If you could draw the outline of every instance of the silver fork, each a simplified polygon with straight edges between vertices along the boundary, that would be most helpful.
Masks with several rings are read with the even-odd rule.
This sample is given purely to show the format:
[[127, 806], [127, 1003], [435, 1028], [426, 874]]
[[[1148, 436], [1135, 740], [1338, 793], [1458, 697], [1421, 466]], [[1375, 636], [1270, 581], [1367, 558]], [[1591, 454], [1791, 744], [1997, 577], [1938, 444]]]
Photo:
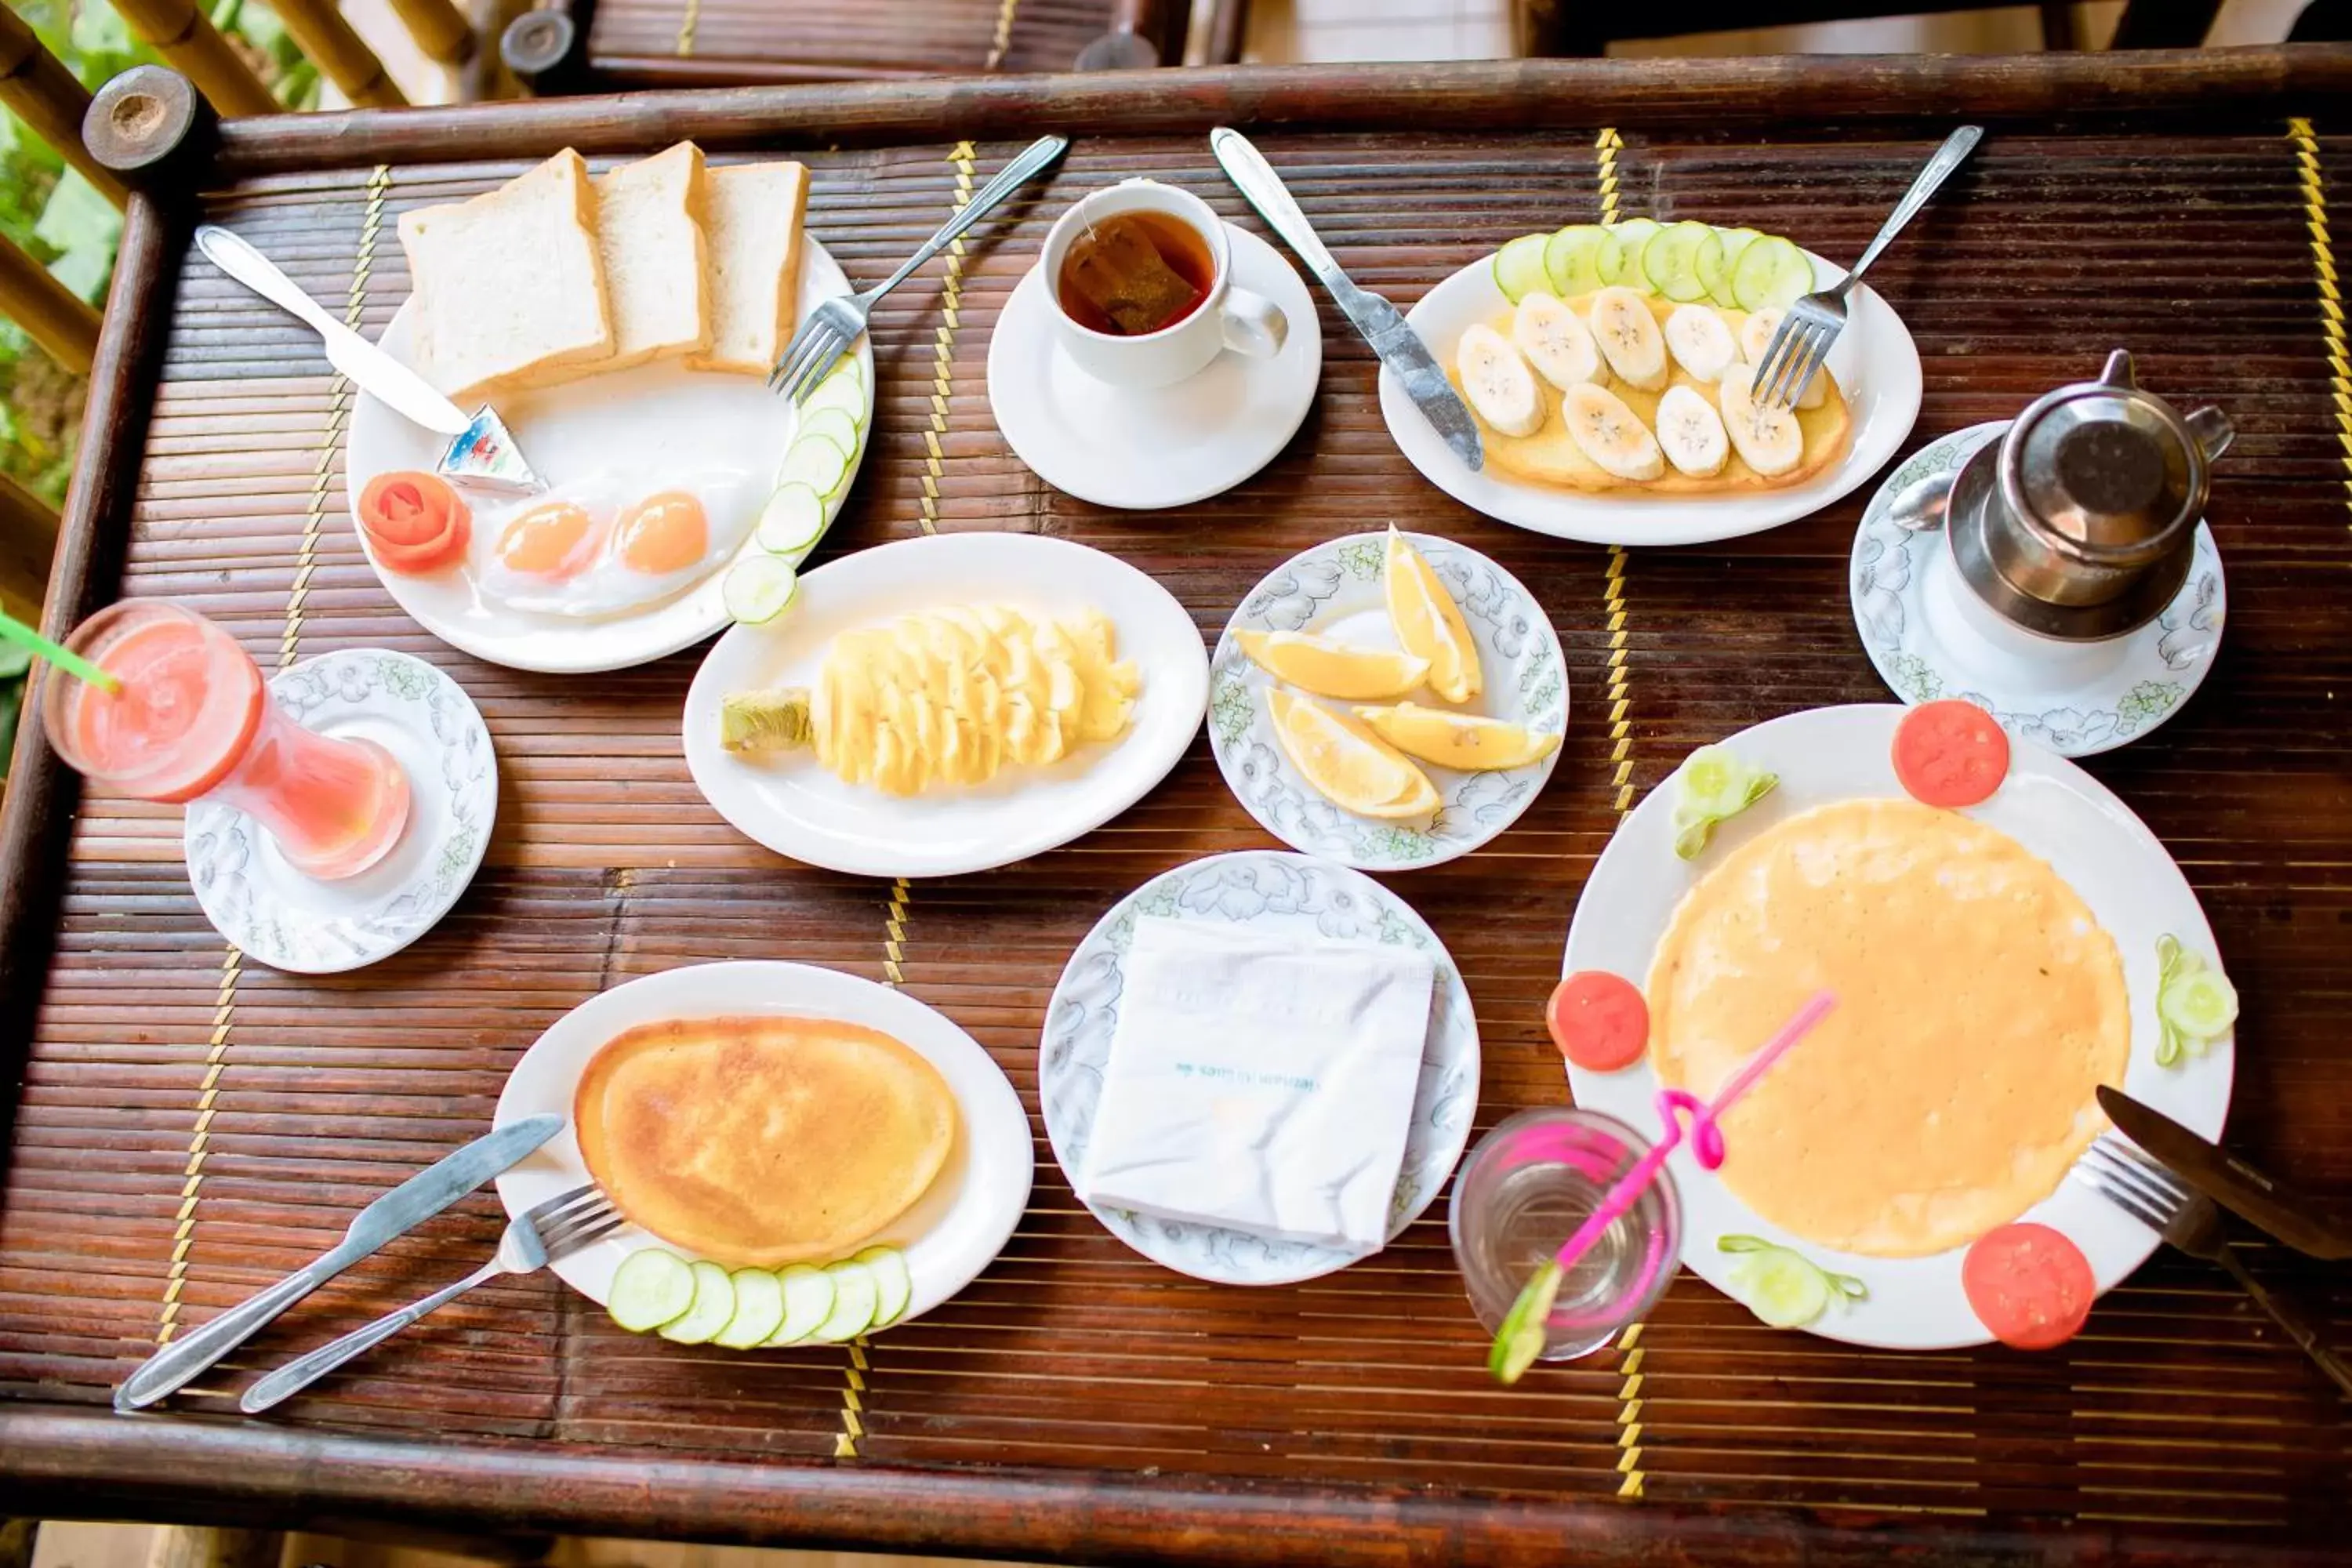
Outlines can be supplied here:
[[1879, 256], [1978, 144], [1982, 128], [1968, 124], [1952, 132], [1922, 170], [1845, 279], [1830, 289], [1810, 293], [1797, 300], [1789, 309], [1759, 363], [1751, 383], [1753, 400], [1759, 407], [1792, 407], [1822, 363], [1847, 321], [1847, 298]]
[[582, 1185], [543, 1202], [509, 1223], [493, 1260], [465, 1279], [300, 1357], [260, 1379], [239, 1399], [240, 1409], [249, 1415], [268, 1410], [311, 1383], [478, 1286], [506, 1274], [529, 1274], [601, 1239], [624, 1223], [623, 1217], [593, 1185]]
[[2132, 1217], [2158, 1233], [2166, 1242], [2191, 1257], [2219, 1265], [2300, 1349], [2347, 1394], [2352, 1394], [2352, 1369], [2326, 1345], [2321, 1328], [2295, 1303], [2273, 1292], [2247, 1270], [2226, 1235], [2219, 1207], [2210, 1198], [2189, 1190], [2172, 1172], [2111, 1131], [2097, 1136], [2076, 1170], [2093, 1188]]
[[1013, 190], [1058, 159], [1069, 145], [1066, 137], [1049, 134], [1037, 140], [1012, 161], [883, 282], [861, 294], [828, 298], [803, 322], [767, 380], [771, 391], [786, 391], [796, 405], [805, 399], [865, 330], [873, 306], [1011, 195]]

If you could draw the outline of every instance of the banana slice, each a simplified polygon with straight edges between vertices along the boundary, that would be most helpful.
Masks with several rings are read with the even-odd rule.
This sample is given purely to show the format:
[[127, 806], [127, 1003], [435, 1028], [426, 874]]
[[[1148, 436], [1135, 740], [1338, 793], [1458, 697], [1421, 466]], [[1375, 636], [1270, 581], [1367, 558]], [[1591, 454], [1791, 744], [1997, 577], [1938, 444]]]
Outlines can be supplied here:
[[1523, 356], [1510, 342], [1486, 325], [1472, 325], [1464, 333], [1457, 349], [1456, 363], [1466, 397], [1478, 416], [1501, 435], [1518, 437], [1532, 435], [1545, 424], [1549, 411], [1535, 375]]
[[1660, 478], [1665, 465], [1659, 443], [1631, 407], [1608, 389], [1584, 383], [1568, 390], [1563, 405], [1564, 420], [1574, 443], [1592, 462], [1614, 477], [1631, 481], [1644, 482]]
[[1589, 326], [1612, 372], [1630, 385], [1645, 391], [1664, 387], [1669, 375], [1665, 342], [1645, 297], [1628, 287], [1612, 287], [1600, 289], [1592, 298]]
[[1522, 297], [1513, 317], [1512, 340], [1534, 369], [1544, 379], [1563, 391], [1579, 384], [1600, 381], [1602, 374], [1599, 349], [1586, 323], [1556, 296], [1536, 290]]
[[1780, 408], [1759, 409], [1750, 395], [1754, 367], [1742, 363], [1728, 370], [1718, 388], [1722, 422], [1734, 447], [1749, 467], [1767, 478], [1794, 469], [1803, 456], [1803, 436], [1794, 411]]
[[1711, 384], [1719, 380], [1726, 370], [1742, 357], [1730, 330], [1715, 310], [1701, 304], [1684, 304], [1674, 310], [1664, 322], [1664, 336], [1673, 356], [1694, 378]]
[[1694, 477], [1708, 477], [1719, 473], [1727, 460], [1730, 448], [1724, 421], [1714, 406], [1696, 388], [1677, 384], [1662, 395], [1656, 410], [1656, 438], [1667, 460], [1680, 472]]
[[[1750, 364], [1760, 364], [1773, 335], [1785, 315], [1783, 309], [1771, 308], [1750, 314], [1744, 321], [1740, 333], [1740, 355]], [[1806, 410], [1820, 408], [1825, 400], [1828, 371], [1824, 366], [1809, 383], [1796, 406]]]

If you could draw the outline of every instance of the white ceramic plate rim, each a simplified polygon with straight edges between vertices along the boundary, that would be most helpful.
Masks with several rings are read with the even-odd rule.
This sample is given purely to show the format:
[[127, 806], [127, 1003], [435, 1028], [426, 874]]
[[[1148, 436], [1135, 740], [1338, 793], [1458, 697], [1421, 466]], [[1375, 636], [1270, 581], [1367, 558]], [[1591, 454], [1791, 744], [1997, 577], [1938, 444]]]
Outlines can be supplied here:
[[[934, 1189], [877, 1238], [905, 1252], [913, 1291], [901, 1322], [929, 1311], [963, 1289], [994, 1259], [1013, 1234], [1026, 1206], [1034, 1173], [1030, 1121], [1013, 1086], [984, 1048], [946, 1016], [903, 992], [835, 970], [782, 961], [743, 960], [682, 966], [629, 981], [586, 1000], [550, 1026], [512, 1068], [494, 1112], [494, 1127], [546, 1112], [564, 1117], [564, 1129], [496, 1180], [499, 1197], [510, 1217], [588, 1181], [571, 1119], [577, 1079], [598, 1048], [630, 1026], [673, 1018], [783, 1016], [837, 1019], [881, 1030], [923, 1055], [948, 1080], [960, 1110], [959, 1149]], [[698, 1255], [630, 1224], [603, 1240], [551, 1265], [565, 1284], [603, 1306], [614, 1271], [629, 1252], [660, 1246], [691, 1260]], [[911, 1222], [923, 1225], [914, 1235], [898, 1228]]]
[[[1395, 374], [1384, 366], [1380, 374], [1381, 406], [1391, 437], [1423, 477], [1463, 503], [1491, 517], [1539, 533], [1592, 543], [1631, 546], [1707, 543], [1755, 533], [1809, 515], [1857, 489], [1900, 449], [1920, 411], [1923, 375], [1916, 345], [1906, 325], [1883, 298], [1864, 284], [1849, 299], [1850, 319], [1828, 361], [1855, 408], [1856, 428], [1846, 458], [1804, 485], [1757, 494], [1696, 498], [1586, 495], [1540, 489], [1486, 471], [1472, 471], [1456, 458], [1410, 401]], [[1450, 363], [1462, 331], [1510, 308], [1491, 275], [1491, 253], [1438, 282], [1405, 316], [1442, 363]], [[1819, 289], [1842, 281], [1845, 270], [1808, 251]]]
[[[2032, 742], [2013, 739], [2011, 770], [2000, 793], [1966, 814], [2007, 832], [2064, 875], [2116, 941], [2124, 963], [2133, 1026], [2125, 1089], [2209, 1139], [2220, 1135], [2234, 1078], [2234, 1043], [2225, 1039], [2175, 1069], [2155, 1066], [2155, 935], [2168, 931], [2207, 958], [2223, 963], [2198, 900], [2168, 851], [2125, 804], [2073, 763]], [[1840, 799], [1901, 795], [1888, 754], [1901, 704], [1824, 708], [1784, 716], [1728, 737], [1725, 742], [1749, 761], [1780, 773], [1780, 786], [1749, 812], [1718, 828], [1716, 843], [1692, 863], [1673, 855], [1672, 780], [1654, 789], [1617, 828], [1580, 895], [1569, 935], [1562, 973], [1604, 968], [1644, 985], [1654, 949], [1681, 896], [1731, 848], [1796, 812]], [[1827, 1309], [1809, 1331], [1845, 1342], [1896, 1349], [1955, 1349], [1990, 1342], [1959, 1285], [1964, 1247], [1921, 1258], [1865, 1258], [1834, 1251], [1771, 1226], [1680, 1150], [1669, 1159], [1684, 1203], [1684, 1264], [1727, 1294], [1733, 1258], [1715, 1247], [1724, 1234], [1749, 1234], [1790, 1247], [1824, 1267], [1864, 1279], [1871, 1300]], [[2021, 1217], [2058, 1228], [2083, 1248], [2102, 1294], [2139, 1267], [2158, 1241], [2074, 1174]], [[1656, 1079], [1647, 1059], [1619, 1074], [1567, 1069], [1576, 1103], [1612, 1114], [1654, 1135]]]

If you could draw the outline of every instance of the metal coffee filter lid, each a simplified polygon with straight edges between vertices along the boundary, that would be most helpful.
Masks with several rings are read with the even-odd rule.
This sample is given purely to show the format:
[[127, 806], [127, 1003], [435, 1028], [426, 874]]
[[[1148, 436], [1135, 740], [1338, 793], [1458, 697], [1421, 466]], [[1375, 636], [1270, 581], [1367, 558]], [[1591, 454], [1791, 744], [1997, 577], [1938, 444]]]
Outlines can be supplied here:
[[2038, 401], [2021, 416], [2001, 445], [2000, 488], [2011, 510], [2060, 552], [2087, 563], [2126, 567], [2145, 564], [2173, 547], [2203, 507], [2206, 468], [2195, 432], [2169, 405], [2133, 386], [2127, 355], [2111, 357], [2106, 378], [2058, 389]]

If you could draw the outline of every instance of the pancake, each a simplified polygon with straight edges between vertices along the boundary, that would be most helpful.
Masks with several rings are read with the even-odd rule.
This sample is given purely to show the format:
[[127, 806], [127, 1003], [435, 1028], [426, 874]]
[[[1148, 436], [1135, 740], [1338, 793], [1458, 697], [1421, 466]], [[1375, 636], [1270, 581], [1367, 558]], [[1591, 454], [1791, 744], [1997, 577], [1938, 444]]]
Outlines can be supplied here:
[[959, 1121], [953, 1094], [938, 1070], [920, 1054], [880, 1031], [830, 1019], [721, 1016], [640, 1026], [614, 1037], [591, 1059], [575, 1091], [573, 1119], [582, 1156], [596, 1183], [628, 1218], [664, 1240], [731, 1267], [768, 1267], [844, 1257], [906, 1212], [929, 1186], [951, 1152]]
[[2120, 952], [2083, 900], [2052, 868], [2005, 834], [1967, 816], [1900, 798], [1835, 803], [1790, 817], [1735, 849], [1683, 900], [1658, 946], [1648, 982], [1652, 1060], [1662, 1082], [1706, 1098], [1816, 990], [1834, 990], [1839, 1005], [1727, 1115], [1724, 1183], [1760, 1215], [1807, 1239], [1847, 1252], [1886, 1257], [1926, 1256], [1966, 1245], [2046, 1198], [2105, 1121], [2094, 1099], [2097, 1085], [2122, 1083], [2131, 1029]]

